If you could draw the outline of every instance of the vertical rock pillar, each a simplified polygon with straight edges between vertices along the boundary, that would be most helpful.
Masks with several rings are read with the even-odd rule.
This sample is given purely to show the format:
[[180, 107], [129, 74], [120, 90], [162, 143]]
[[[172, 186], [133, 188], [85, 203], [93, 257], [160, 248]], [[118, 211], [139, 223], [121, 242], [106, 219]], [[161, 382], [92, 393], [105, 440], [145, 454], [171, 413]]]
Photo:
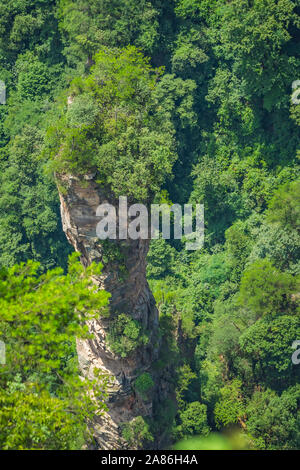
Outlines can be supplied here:
[[[93, 369], [97, 368], [111, 377], [109, 388], [108, 411], [104, 416], [96, 418], [94, 425], [94, 437], [100, 449], [126, 449], [129, 445], [122, 439], [122, 424], [130, 421], [137, 416], [152, 417], [152, 399], [142, 400], [134, 390], [133, 383], [140, 374], [151, 371], [151, 367], [158, 357], [159, 338], [158, 312], [146, 279], [146, 257], [149, 245], [149, 240], [128, 240], [109, 240], [110, 250], [120, 252], [123, 260], [123, 272], [120, 272], [120, 261], [107, 261], [100, 277], [94, 279], [95, 284], [111, 293], [110, 317], [95, 319], [89, 323], [90, 332], [94, 334], [92, 340], [79, 340], [77, 346], [80, 368], [85, 376], [91, 377]], [[112, 193], [96, 183], [93, 179], [93, 175], [87, 175], [83, 181], [71, 176], [60, 176], [59, 180], [65, 189], [60, 191], [61, 213], [63, 228], [68, 240], [81, 255], [81, 262], [86, 266], [93, 262], [103, 262], [105, 257], [102, 244], [96, 234], [96, 227], [99, 219], [96, 215], [97, 207], [103, 203], [109, 203], [117, 207], [118, 203]], [[149, 337], [148, 343], [139, 347], [126, 358], [118, 357], [110, 350], [107, 340], [107, 336], [111, 323], [120, 313], [128, 315], [139, 322], [147, 332]]]

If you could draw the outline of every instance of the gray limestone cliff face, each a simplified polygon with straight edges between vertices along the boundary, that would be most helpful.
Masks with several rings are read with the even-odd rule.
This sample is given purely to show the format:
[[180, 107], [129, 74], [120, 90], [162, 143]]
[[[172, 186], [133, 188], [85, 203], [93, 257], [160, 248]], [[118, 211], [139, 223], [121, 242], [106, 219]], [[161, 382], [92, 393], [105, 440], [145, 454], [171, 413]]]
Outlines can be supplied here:
[[[122, 424], [130, 421], [137, 416], [151, 417], [153, 410], [153, 398], [159, 391], [159, 384], [153, 391], [151, 399], [143, 400], [134, 391], [133, 383], [140, 374], [151, 371], [151, 367], [158, 357], [159, 349], [159, 335], [158, 312], [146, 279], [146, 257], [149, 245], [149, 240], [128, 240], [109, 241], [111, 251], [121, 254], [123, 269], [120, 273], [120, 260], [106, 262], [101, 276], [94, 278], [95, 285], [111, 293], [109, 318], [99, 318], [90, 322], [89, 327], [94, 339], [78, 341], [77, 346], [80, 368], [85, 376], [92, 377], [92, 372], [95, 367], [111, 377], [109, 388], [108, 411], [103, 417], [96, 418], [93, 431], [96, 442], [101, 449], [125, 449], [129, 446], [122, 438]], [[103, 203], [110, 203], [116, 207], [116, 201], [113, 195], [98, 185], [90, 175], [83, 182], [75, 177], [65, 176], [59, 178], [65, 189], [60, 191], [61, 213], [63, 228], [68, 240], [81, 255], [81, 262], [86, 266], [93, 262], [103, 262], [104, 253], [103, 247], [96, 234], [96, 227], [99, 219], [96, 215], [97, 207]], [[148, 343], [139, 347], [125, 359], [117, 356], [109, 349], [107, 336], [112, 319], [122, 312], [140, 322], [149, 337]]]

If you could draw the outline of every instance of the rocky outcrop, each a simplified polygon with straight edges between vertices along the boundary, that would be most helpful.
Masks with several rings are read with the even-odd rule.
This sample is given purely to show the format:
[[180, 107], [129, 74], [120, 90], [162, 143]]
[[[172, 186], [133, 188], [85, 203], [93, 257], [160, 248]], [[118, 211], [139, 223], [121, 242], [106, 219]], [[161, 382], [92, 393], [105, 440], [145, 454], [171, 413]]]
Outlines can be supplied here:
[[[158, 312], [146, 279], [146, 257], [149, 244], [149, 240], [109, 240], [111, 254], [118, 253], [118, 259], [107, 257], [103, 246], [96, 234], [96, 226], [100, 219], [96, 215], [97, 206], [107, 202], [117, 207], [116, 200], [107, 188], [100, 187], [93, 179], [93, 175], [87, 175], [83, 181], [71, 176], [59, 177], [59, 184], [65, 188], [60, 193], [62, 226], [69, 241], [77, 251], [81, 253], [81, 261], [86, 266], [93, 262], [105, 262], [101, 277], [94, 278], [94, 282], [101, 288], [111, 293], [110, 306], [110, 316], [106, 318], [99, 318], [89, 323], [89, 328], [93, 335], [93, 340], [79, 340], [77, 346], [80, 366], [85, 376], [92, 377], [92, 372], [95, 367], [111, 377], [109, 388], [108, 411], [103, 417], [98, 417], [94, 424], [94, 433], [95, 439], [100, 449], [126, 449], [129, 445], [123, 440], [121, 429], [123, 424], [138, 416], [152, 416], [154, 390], [151, 399], [141, 399], [134, 390], [133, 384], [137, 377], [145, 372], [151, 372], [151, 368], [158, 356], [159, 347]], [[148, 343], [139, 347], [127, 357], [123, 358], [115, 355], [108, 345], [107, 336], [112, 322], [120, 313], [128, 315], [139, 322], [147, 333], [149, 338]], [[158, 392], [158, 383], [155, 390]]]

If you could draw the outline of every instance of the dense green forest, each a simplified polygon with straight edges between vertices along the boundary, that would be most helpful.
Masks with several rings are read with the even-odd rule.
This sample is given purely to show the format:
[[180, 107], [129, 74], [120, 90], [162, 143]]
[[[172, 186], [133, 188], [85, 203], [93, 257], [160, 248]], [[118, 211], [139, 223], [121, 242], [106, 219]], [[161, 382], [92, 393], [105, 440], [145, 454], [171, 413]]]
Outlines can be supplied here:
[[[94, 292], [89, 278], [102, 266], [81, 267], [68, 243], [61, 227], [58, 193], [53, 173], [67, 171], [79, 174], [96, 169], [99, 182], [108, 183], [116, 195], [126, 194], [143, 202], [161, 198], [180, 204], [205, 204], [205, 244], [203, 250], [187, 251], [182, 240], [152, 240], [148, 256], [147, 277], [159, 309], [161, 333], [165, 339], [158, 366], [173, 369], [176, 400], [169, 400], [156, 410], [152, 422], [142, 423], [138, 433], [149, 448], [155, 435], [165, 433], [170, 444], [195, 438], [197, 446], [209, 445], [229, 430], [240, 435], [237, 447], [255, 449], [300, 449], [300, 365], [292, 364], [293, 342], [300, 339], [299, 283], [300, 221], [299, 137], [300, 101], [291, 99], [294, 81], [300, 80], [300, 0], [0, 0], [0, 78], [6, 85], [7, 102], [0, 107], [0, 338], [6, 343], [7, 365], [0, 367], [0, 449], [79, 449], [89, 440], [85, 425], [95, 413], [105, 409], [106, 379], [100, 376], [95, 383], [79, 380], [74, 337], [86, 337], [86, 310], [91, 315], [105, 315], [109, 296], [104, 291]], [[88, 392], [92, 386], [99, 399], [97, 408]], [[75, 99], [69, 111], [66, 102], [70, 94]], [[127, 429], [128, 440], [135, 439], [132, 429]], [[112, 117], [119, 105], [118, 119]]]

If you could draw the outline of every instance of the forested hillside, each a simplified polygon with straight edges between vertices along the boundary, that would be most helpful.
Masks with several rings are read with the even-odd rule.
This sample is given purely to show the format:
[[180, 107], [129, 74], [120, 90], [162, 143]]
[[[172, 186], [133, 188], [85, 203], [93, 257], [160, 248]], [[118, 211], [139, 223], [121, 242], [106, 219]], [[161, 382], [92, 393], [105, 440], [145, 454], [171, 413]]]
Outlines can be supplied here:
[[[71, 249], [62, 230], [55, 172], [96, 172], [99, 183], [109, 184], [116, 195], [126, 195], [140, 201], [159, 200], [181, 204], [205, 204], [205, 244], [203, 250], [187, 251], [181, 240], [152, 240], [148, 256], [147, 277], [159, 310], [162, 347], [156, 369], [171, 371], [173, 392], [168, 400], [154, 409], [154, 417], [138, 426], [124, 428], [124, 437], [150, 449], [155, 436], [162, 436], [169, 447], [187, 438], [200, 448], [219, 442], [217, 433], [239, 433], [237, 448], [266, 449], [300, 449], [300, 365], [292, 364], [293, 342], [300, 339], [299, 285], [300, 221], [299, 136], [300, 100], [291, 100], [293, 83], [300, 78], [300, 0], [33, 0], [0, 0], [0, 78], [6, 85], [7, 101], [0, 106], [0, 338], [7, 344], [7, 366], [0, 366], [0, 449], [32, 448], [55, 449], [81, 448], [87, 440], [85, 424], [97, 410], [87, 394], [91, 384], [79, 382], [74, 338], [88, 335], [83, 324], [87, 308], [90, 315], [107, 314], [108, 294], [92, 290], [89, 278], [102, 267], [93, 265], [84, 270], [71, 254]], [[100, 376], [97, 387], [100, 412], [104, 407], [106, 380]], [[22, 414], [30, 412], [30, 420], [24, 424]], [[67, 101], [71, 95], [74, 103], [68, 110]]]

